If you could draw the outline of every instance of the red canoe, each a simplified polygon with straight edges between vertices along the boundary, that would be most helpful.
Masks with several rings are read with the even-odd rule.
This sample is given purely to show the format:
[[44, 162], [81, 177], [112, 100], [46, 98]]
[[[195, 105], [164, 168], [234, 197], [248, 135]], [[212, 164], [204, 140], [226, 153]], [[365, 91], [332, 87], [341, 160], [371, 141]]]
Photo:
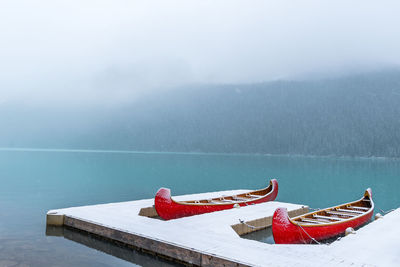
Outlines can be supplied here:
[[373, 215], [374, 205], [372, 198], [372, 193], [370, 188], [368, 188], [360, 200], [325, 209], [316, 211], [292, 218], [289, 218], [286, 208], [278, 208], [273, 215], [272, 228], [273, 236], [276, 244], [289, 244], [312, 243], [314, 239], [319, 241], [335, 237], [345, 233], [345, 230], [349, 227], [356, 228], [361, 226], [369, 221]]
[[261, 203], [275, 200], [278, 193], [278, 183], [276, 179], [272, 179], [269, 186], [263, 189], [258, 190], [231, 196], [223, 196], [216, 198], [200, 200], [182, 201], [176, 201], [171, 198], [170, 189], [164, 188], [160, 188], [156, 194], [155, 199], [155, 208], [159, 216], [164, 219], [167, 220], [206, 213], [228, 209], [235, 207]]

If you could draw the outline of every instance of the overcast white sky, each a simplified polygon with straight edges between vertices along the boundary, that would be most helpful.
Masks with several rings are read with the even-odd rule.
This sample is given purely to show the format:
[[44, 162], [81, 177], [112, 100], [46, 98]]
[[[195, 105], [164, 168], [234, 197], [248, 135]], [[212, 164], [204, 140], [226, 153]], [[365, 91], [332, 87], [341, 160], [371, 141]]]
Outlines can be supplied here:
[[67, 1], [45, 0], [40, 1], [0, 0], [0, 103], [18, 103], [60, 100], [68, 102], [115, 102], [132, 98], [143, 91], [195, 82], [248, 82], [287, 78], [315, 72], [324, 73], [400, 65], [400, 1], [291, 1], [281, 0], [271, 1], [205, 0], [193, 1], [189, 0], [137, 1], [130, 0], [90, 1]]

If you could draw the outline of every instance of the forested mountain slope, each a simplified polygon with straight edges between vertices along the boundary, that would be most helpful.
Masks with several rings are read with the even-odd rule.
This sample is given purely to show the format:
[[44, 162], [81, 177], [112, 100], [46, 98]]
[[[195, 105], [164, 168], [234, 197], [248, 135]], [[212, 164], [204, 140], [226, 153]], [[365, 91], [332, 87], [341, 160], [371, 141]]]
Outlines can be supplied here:
[[31, 113], [27, 115], [29, 122], [21, 125], [31, 125], [29, 129], [16, 127], [11, 132], [0, 134], [2, 146], [30, 146], [80, 148], [166, 151], [289, 154], [355, 156], [377, 156], [400, 157], [400, 71], [384, 71], [322, 80], [280, 81], [250, 84], [194, 85], [148, 94], [132, 104], [103, 110], [60, 112], [50, 118], [46, 110], [47, 119], [33, 118]]

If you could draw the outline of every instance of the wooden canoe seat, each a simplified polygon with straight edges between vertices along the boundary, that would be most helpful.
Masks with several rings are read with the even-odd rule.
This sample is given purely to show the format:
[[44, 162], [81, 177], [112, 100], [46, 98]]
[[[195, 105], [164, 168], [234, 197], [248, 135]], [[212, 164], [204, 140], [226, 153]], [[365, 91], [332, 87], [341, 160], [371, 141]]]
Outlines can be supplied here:
[[216, 200], [218, 201], [227, 203], [231, 203], [235, 202], [235, 201], [222, 198], [218, 199], [220, 200]]
[[216, 204], [225, 204], [227, 203], [222, 201], [216, 200], [211, 200], [210, 204], [211, 203]]
[[327, 214], [338, 215], [343, 216], [347, 216], [352, 217], [357, 216], [357, 215], [353, 213], [354, 214], [345, 212], [337, 211], [326, 211]]
[[306, 218], [302, 218], [301, 221], [302, 222], [310, 223], [319, 224], [325, 224], [326, 222], [330, 222], [328, 221], [324, 221], [313, 219]]
[[231, 197], [235, 200], [244, 201], [250, 200], [248, 199], [250, 198], [236, 196]]
[[247, 197], [254, 198], [258, 198], [262, 196], [258, 195], [246, 194]]
[[313, 217], [315, 216], [314, 214], [312, 218], [308, 217], [303, 218], [309, 220], [311, 220], [320, 221], [318, 222], [325, 223], [329, 223], [332, 221], [325, 219], [321, 218], [317, 218]]
[[370, 209], [370, 208], [365, 207], [353, 206], [348, 206], [347, 208], [355, 209], [359, 209], [364, 210], [366, 211]]
[[312, 217], [317, 218], [318, 218], [330, 220], [335, 220], [340, 221], [347, 220], [345, 219], [336, 217], [332, 217], [319, 215], [315, 215]]
[[340, 211], [359, 214], [364, 214], [364, 212], [350, 209], [346, 209], [340, 208], [341, 209], [336, 209], [336, 211]]

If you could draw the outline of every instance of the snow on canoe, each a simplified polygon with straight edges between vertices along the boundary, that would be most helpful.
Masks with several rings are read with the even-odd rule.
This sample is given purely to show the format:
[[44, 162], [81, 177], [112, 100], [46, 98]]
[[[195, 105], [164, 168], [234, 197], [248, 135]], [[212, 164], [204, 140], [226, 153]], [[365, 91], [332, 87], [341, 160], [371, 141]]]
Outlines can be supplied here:
[[292, 244], [311, 243], [316, 240], [319, 241], [335, 237], [344, 233], [348, 227], [356, 228], [361, 226], [369, 221], [373, 215], [374, 205], [372, 198], [372, 192], [369, 187], [365, 192], [363, 198], [357, 201], [352, 202], [301, 215], [293, 218], [289, 218], [286, 208], [279, 208], [274, 212], [272, 224], [272, 232], [276, 244]]
[[209, 199], [185, 201], [176, 201], [171, 198], [170, 189], [164, 188], [160, 188], [156, 194], [155, 199], [155, 208], [159, 216], [164, 219], [167, 220], [206, 213], [223, 210], [230, 209], [235, 207], [251, 205], [275, 200], [278, 193], [278, 183], [276, 179], [272, 179], [269, 186], [263, 189], [258, 190], [231, 196], [225, 196]]

